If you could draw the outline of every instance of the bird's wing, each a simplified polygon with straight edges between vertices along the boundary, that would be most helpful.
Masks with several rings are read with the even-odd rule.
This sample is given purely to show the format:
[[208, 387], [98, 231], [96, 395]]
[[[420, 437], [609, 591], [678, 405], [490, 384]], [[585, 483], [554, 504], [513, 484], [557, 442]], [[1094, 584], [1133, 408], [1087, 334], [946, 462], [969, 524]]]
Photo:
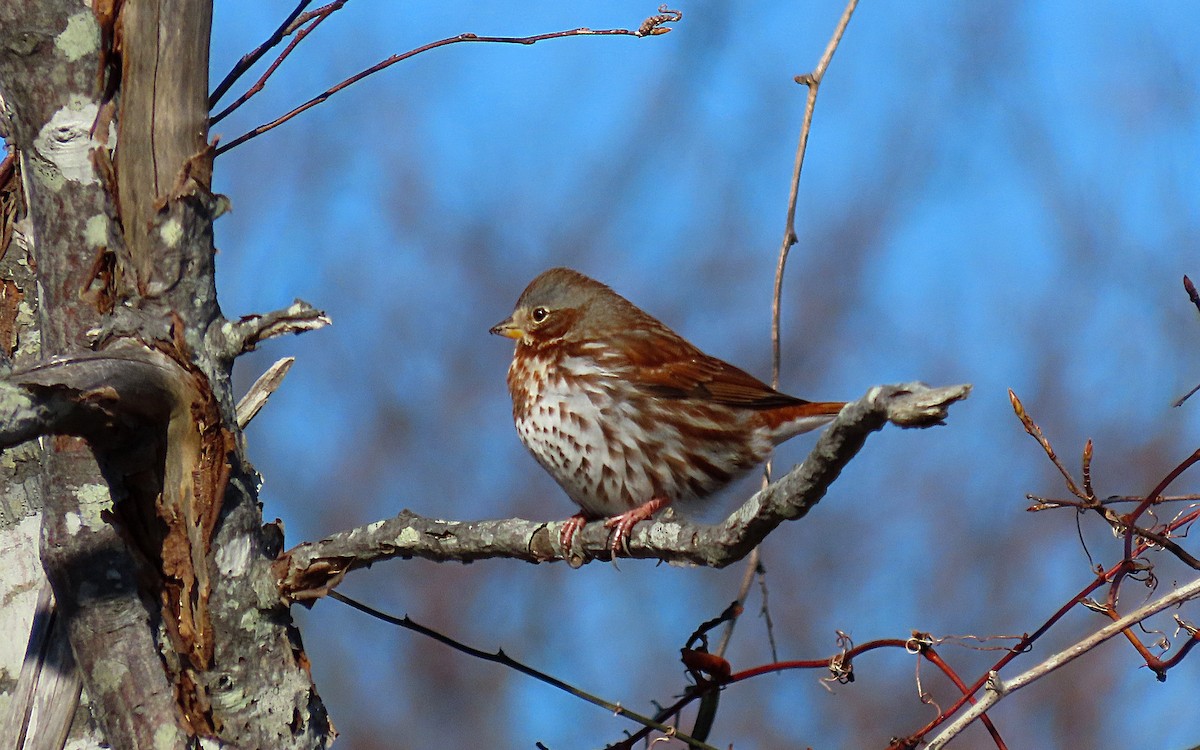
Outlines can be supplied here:
[[705, 354], [679, 336], [647, 335], [632, 331], [621, 336], [618, 344], [628, 359], [628, 369], [620, 374], [637, 387], [667, 398], [695, 399], [748, 408], [759, 409], [807, 403], [803, 400], [778, 392], [755, 377], [728, 363]]

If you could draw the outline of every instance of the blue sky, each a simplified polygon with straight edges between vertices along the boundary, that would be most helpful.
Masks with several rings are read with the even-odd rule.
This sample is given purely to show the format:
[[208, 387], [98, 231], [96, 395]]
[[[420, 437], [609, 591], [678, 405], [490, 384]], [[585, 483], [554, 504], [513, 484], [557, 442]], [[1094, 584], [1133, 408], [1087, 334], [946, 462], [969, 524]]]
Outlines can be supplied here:
[[[1179, 285], [1200, 248], [1200, 7], [1185, 2], [862, 3], [822, 86], [801, 188], [798, 235], [785, 286], [782, 389], [812, 399], [855, 398], [873, 384], [911, 380], [974, 383], [975, 392], [939, 430], [877, 434], [812, 515], [773, 534], [765, 549], [780, 654], [805, 659], [833, 652], [835, 628], [861, 641], [922, 630], [940, 634], [1014, 633], [1033, 629], [1089, 579], [1071, 514], [1025, 514], [1025, 493], [1063, 496], [1060, 479], [1012, 415], [1005, 390], [1014, 388], [1072, 468], [1087, 437], [1096, 439], [1095, 478], [1100, 495], [1143, 493], [1197, 445], [1197, 404], [1174, 410], [1168, 404], [1200, 379], [1200, 322]], [[235, 207], [217, 226], [220, 302], [229, 317], [285, 306], [298, 296], [330, 312], [333, 328], [269, 344], [237, 365], [242, 388], [278, 356], [299, 358], [285, 385], [249, 430], [250, 456], [264, 476], [264, 516], [283, 518], [292, 544], [401, 511], [451, 518], [565, 518], [574, 508], [517, 442], [503, 380], [512, 347], [486, 334], [537, 272], [568, 264], [605, 281], [711, 353], [768, 377], [770, 292], [804, 94], [791, 77], [814, 66], [842, 9], [840, 2], [686, 4], [674, 32], [657, 38], [573, 38], [523, 45], [452, 45], [405, 61], [217, 160], [217, 187]], [[566, 680], [638, 709], [669, 699], [684, 683], [676, 652], [695, 625], [725, 608], [742, 573], [633, 564], [572, 569], [495, 561], [465, 567], [394, 561], [351, 577], [345, 591], [397, 614], [404, 612], [482, 647], [499, 647]], [[600, 746], [619, 737], [626, 724], [542, 686], [323, 602], [299, 614], [318, 683], [349, 748], [496, 745]], [[390, 3], [354, 0], [309, 37], [254, 101], [213, 130], [226, 141], [386, 56], [462, 32], [521, 35], [578, 27], [635, 27], [655, 3]], [[1005, 702], [994, 716], [1010, 747], [1184, 747], [1197, 741], [1197, 728], [1179, 723], [1198, 673], [1193, 659], [1159, 685], [1124, 644], [1111, 643], [1058, 677]], [[814, 674], [790, 674], [727, 690], [713, 741], [742, 748], [879, 746], [925, 722], [908, 656], [863, 658], [856, 683], [827, 693]], [[272, 30], [291, 3], [219, 3], [214, 20], [213, 80]], [[732, 654], [738, 669], [769, 660], [761, 619], [741, 624]], [[1094, 614], [1071, 616], [1022, 667], [1099, 625]], [[1093, 519], [1082, 522], [1092, 555], [1113, 563], [1117, 544]], [[946, 647], [964, 675], [975, 677], [993, 655]], [[799, 462], [812, 441], [802, 437], [780, 450], [777, 467]], [[944, 701], [951, 689], [926, 669], [921, 683]], [[1160, 587], [1187, 575], [1163, 561]]]

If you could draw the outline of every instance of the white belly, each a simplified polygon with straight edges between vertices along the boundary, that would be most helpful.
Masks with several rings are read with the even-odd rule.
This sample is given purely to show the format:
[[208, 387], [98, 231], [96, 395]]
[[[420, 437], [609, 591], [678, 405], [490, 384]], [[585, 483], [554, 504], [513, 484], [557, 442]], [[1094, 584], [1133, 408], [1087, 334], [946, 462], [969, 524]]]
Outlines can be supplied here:
[[630, 417], [630, 404], [615, 398], [609, 388], [603, 387], [585, 392], [568, 389], [560, 374], [549, 374], [531, 393], [525, 415], [515, 421], [521, 439], [537, 460], [556, 480], [572, 500], [590, 515], [605, 516], [621, 513], [649, 500], [655, 495], [655, 483], [647, 474], [642, 454], [655, 442]]

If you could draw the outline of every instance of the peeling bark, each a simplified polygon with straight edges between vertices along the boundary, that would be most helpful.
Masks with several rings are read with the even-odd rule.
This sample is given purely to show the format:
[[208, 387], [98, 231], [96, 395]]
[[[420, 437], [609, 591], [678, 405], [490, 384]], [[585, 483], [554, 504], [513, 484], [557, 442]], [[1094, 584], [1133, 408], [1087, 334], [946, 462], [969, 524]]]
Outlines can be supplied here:
[[[212, 3], [207, 0], [96, 1], [94, 13], [75, 0], [13, 0], [0, 5], [0, 91], [9, 114], [27, 201], [32, 250], [25, 276], [5, 274], [8, 258], [0, 258], [0, 357], [15, 351], [17, 369], [0, 392], [0, 440], [8, 444], [42, 433], [57, 437], [4, 450], [0, 536], [41, 510], [41, 560], [54, 591], [61, 628], [37, 630], [33, 599], [21, 596], [25, 626], [53, 647], [57, 631], [65, 635], [101, 738], [116, 748], [191, 747], [199, 737], [238, 747], [319, 748], [328, 745], [334, 733], [315, 690], [297, 632], [276, 592], [271, 564], [279, 543], [262, 529], [255, 472], [244, 459], [229, 378], [233, 358], [220, 346], [229, 327], [216, 301], [212, 223], [227, 203], [211, 193], [212, 152], [207, 139], [207, 57]], [[38, 648], [33, 663], [44, 663], [51, 650]], [[22, 491], [37, 501], [14, 502]]]

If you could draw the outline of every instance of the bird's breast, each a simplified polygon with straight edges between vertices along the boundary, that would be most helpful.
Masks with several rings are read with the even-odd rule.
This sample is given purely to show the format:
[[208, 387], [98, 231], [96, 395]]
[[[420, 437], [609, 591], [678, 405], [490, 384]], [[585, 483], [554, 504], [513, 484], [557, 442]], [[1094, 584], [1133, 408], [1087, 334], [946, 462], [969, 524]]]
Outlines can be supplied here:
[[772, 445], [765, 435], [754, 434], [733, 410], [701, 402], [665, 399], [633, 387], [627, 379], [584, 356], [563, 356], [557, 359], [528, 356], [515, 359], [509, 373], [515, 425], [522, 442], [575, 503], [592, 516], [611, 516], [625, 511], [659, 496], [673, 502], [706, 496], [762, 460]]

